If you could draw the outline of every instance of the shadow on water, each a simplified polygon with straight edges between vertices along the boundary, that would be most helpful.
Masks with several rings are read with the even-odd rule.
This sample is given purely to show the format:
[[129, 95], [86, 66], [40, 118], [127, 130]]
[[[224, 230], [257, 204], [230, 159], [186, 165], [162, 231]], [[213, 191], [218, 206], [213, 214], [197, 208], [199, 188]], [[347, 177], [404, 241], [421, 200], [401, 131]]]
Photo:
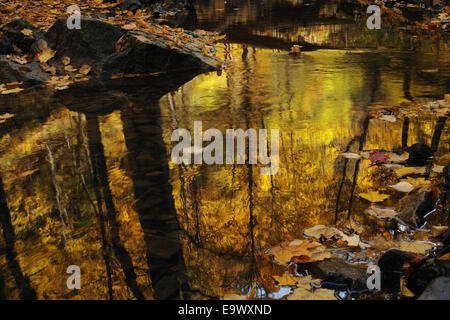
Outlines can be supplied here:
[[[24, 275], [17, 259], [17, 255], [14, 248], [16, 240], [14, 229], [11, 219], [10, 213], [7, 204], [2, 178], [0, 176], [0, 223], [2, 228], [5, 245], [5, 250], [8, 269], [11, 273], [20, 292], [20, 298], [26, 300], [36, 299], [36, 292], [31, 286], [30, 282], [27, 276]], [[2, 271], [0, 269], [0, 295], [4, 295], [4, 279], [2, 275]]]
[[[118, 95], [116, 91], [103, 88], [106, 92], [101, 97], [109, 97], [107, 104], [112, 110], [125, 105], [121, 112], [123, 131], [128, 154], [127, 155], [135, 197], [135, 209], [138, 213], [140, 224], [143, 230], [147, 253], [147, 261], [150, 272], [154, 299], [185, 299], [189, 297], [189, 289], [180, 240], [180, 230], [169, 181], [168, 159], [162, 133], [160, 119], [159, 98], [167, 92], [178, 87], [188, 79], [189, 74], [182, 76], [168, 76], [149, 83], [138, 81], [132, 84], [128, 82], [126, 87], [118, 85], [122, 90]], [[108, 176], [99, 126], [98, 115], [105, 114], [105, 102], [100, 100], [97, 102], [81, 103], [68, 107], [83, 112], [86, 108], [87, 127], [90, 155], [93, 168], [93, 184], [97, 194], [97, 201], [101, 204], [101, 195], [105, 201], [107, 213], [105, 220], [109, 223], [114, 252], [121, 264], [125, 275], [127, 284], [138, 300], [144, 298], [136, 282], [136, 277], [130, 257], [120, 241], [115, 220], [116, 212], [109, 187]], [[76, 89], [76, 93], [69, 93], [75, 100], [92, 99], [90, 95], [85, 95], [85, 91]], [[104, 215], [99, 205], [100, 216]], [[102, 189], [102, 195], [97, 191]], [[77, 106], [82, 106], [81, 111]]]

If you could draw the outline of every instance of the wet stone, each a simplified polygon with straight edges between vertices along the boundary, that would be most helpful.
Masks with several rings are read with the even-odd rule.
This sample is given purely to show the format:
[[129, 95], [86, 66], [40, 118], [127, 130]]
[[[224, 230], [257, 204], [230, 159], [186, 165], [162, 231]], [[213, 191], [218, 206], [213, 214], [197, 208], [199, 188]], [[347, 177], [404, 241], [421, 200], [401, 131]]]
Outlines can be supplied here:
[[434, 279], [426, 289], [420, 296], [417, 300], [450, 300], [450, 291], [448, 290], [450, 287], [450, 277], [441, 277]]

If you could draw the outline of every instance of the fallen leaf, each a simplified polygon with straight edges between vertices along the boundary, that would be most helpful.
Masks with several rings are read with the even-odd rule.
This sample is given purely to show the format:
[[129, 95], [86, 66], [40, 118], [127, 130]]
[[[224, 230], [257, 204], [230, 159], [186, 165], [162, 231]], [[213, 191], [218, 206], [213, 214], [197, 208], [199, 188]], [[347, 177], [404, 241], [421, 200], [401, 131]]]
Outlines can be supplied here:
[[432, 226], [431, 230], [432, 232], [433, 237], [437, 237], [444, 233], [448, 228], [448, 226]]
[[361, 155], [354, 153], [342, 153], [339, 155], [345, 157], [343, 158], [352, 159], [360, 159], [361, 157]]
[[438, 173], [443, 173], [443, 170], [445, 167], [446, 166], [434, 165], [432, 169], [433, 172]]
[[437, 258], [438, 260], [443, 261], [450, 261], [450, 253], [448, 253], [444, 254], [444, 255]]
[[385, 154], [375, 150], [375, 151], [370, 152], [369, 157], [371, 163], [386, 163], [389, 158], [389, 156]]
[[309, 275], [299, 279], [298, 288], [294, 289], [292, 293], [287, 296], [287, 300], [337, 300], [334, 294], [334, 290], [319, 288], [314, 289], [311, 284], [313, 283], [318, 286], [317, 280], [312, 280], [311, 276]]
[[403, 181], [394, 185], [390, 185], [388, 186], [400, 192], [408, 193], [414, 190], [414, 186], [407, 182]]
[[300, 278], [295, 276], [293, 276], [287, 273], [285, 273], [281, 276], [273, 276], [273, 277], [277, 282], [280, 286], [292, 286], [296, 285]]
[[320, 243], [314, 242], [310, 242], [306, 240], [293, 240], [286, 244], [281, 245], [270, 249], [269, 254], [274, 256], [275, 260], [284, 265], [286, 265], [292, 261], [299, 263], [304, 263], [309, 262], [320, 261], [325, 259], [331, 257], [331, 253], [323, 250], [326, 250]]
[[403, 296], [408, 297], [413, 297], [416, 295], [410, 291], [407, 287], [406, 285], [406, 281], [405, 277], [401, 277], [400, 280], [400, 290]]
[[359, 196], [373, 203], [378, 202], [382, 202], [390, 197], [391, 196], [387, 194], [383, 194], [376, 191], [370, 191], [366, 193], [360, 193]]
[[42, 50], [42, 51], [37, 54], [37, 57], [41, 64], [42, 63], [46, 63], [46, 62], [54, 57], [56, 53], [56, 51], [54, 51], [51, 49], [47, 47]]
[[370, 245], [363, 243], [358, 235], [355, 234], [351, 236], [346, 235], [345, 233], [338, 229], [333, 227], [329, 227], [322, 225], [317, 225], [310, 228], [304, 229], [304, 235], [309, 237], [313, 237], [317, 239], [323, 238], [330, 239], [336, 236], [340, 237], [344, 241], [346, 241], [349, 247], [358, 247], [365, 248], [370, 247]]
[[380, 207], [372, 205], [365, 211], [366, 213], [376, 217], [379, 218], [393, 218], [399, 213], [392, 208], [388, 208]]
[[388, 156], [390, 161], [395, 162], [403, 162], [409, 159], [409, 153], [407, 152], [405, 152], [400, 155], [399, 155], [395, 153], [388, 153], [387, 156]]
[[71, 61], [70, 57], [66, 56], [64, 58], [63, 56], [62, 62], [65, 66], [69, 65]]
[[393, 115], [383, 115], [377, 119], [385, 121], [390, 122], [392, 123], [397, 121], [397, 118]]
[[25, 36], [29, 36], [29, 37], [33, 38], [33, 34], [32, 30], [26, 28], [22, 30], [21, 29], [21, 33], [25, 35]]
[[431, 249], [435, 247], [434, 246], [433, 244], [417, 241], [400, 241], [399, 240], [398, 245], [399, 250], [409, 252], [421, 254], [426, 254], [426, 251]]
[[89, 73], [91, 70], [91, 66], [85, 64], [85, 65], [82, 66], [79, 70], [80, 73], [84, 75], [90, 74]]
[[404, 167], [393, 170], [398, 177], [401, 177], [409, 175], [421, 174], [425, 173], [425, 167]]

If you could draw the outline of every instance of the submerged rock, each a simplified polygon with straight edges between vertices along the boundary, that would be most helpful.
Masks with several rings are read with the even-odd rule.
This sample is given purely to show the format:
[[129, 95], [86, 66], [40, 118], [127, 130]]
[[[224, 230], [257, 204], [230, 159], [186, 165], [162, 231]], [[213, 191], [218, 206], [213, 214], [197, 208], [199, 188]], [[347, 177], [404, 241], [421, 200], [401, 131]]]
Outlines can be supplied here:
[[311, 274], [315, 278], [323, 279], [321, 286], [324, 288], [342, 290], [350, 289], [351, 290], [358, 290], [367, 289], [366, 282], [367, 276], [366, 269], [345, 262], [339, 259], [329, 259], [315, 263], [298, 264], [298, 272], [306, 271]]
[[399, 205], [399, 214], [396, 216], [403, 221], [414, 227], [419, 227], [423, 225], [424, 221], [424, 216], [435, 208], [435, 201], [434, 196], [432, 191], [421, 191], [417, 189], [408, 194], [400, 200]]
[[423, 143], [417, 143], [407, 148], [406, 150], [409, 154], [408, 164], [418, 166], [426, 165], [425, 164], [429, 159], [429, 158], [433, 156], [433, 153], [430, 147]]
[[417, 300], [450, 300], [450, 277], [440, 277], [433, 280], [426, 289], [420, 296]]

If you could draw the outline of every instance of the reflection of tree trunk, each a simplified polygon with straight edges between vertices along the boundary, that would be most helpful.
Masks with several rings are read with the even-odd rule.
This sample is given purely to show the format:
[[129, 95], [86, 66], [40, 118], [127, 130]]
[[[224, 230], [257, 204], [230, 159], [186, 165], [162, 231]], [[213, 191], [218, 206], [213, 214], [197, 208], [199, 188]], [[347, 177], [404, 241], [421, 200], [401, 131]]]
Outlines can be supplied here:
[[[119, 234], [119, 226], [117, 222], [117, 215], [108, 181], [106, 161], [104, 155], [104, 150], [101, 141], [101, 134], [99, 128], [98, 117], [88, 117], [87, 116], [87, 123], [88, 140], [90, 152], [91, 160], [93, 168], [94, 177], [93, 177], [95, 189], [101, 189], [107, 212], [106, 217], [106, 221], [110, 227], [109, 230], [114, 253], [120, 264], [124, 274], [127, 285], [137, 299], [145, 299], [136, 282], [136, 276], [131, 258], [121, 242]], [[99, 208], [102, 204], [101, 197], [98, 201]]]
[[[20, 266], [17, 260], [17, 255], [14, 248], [16, 240], [14, 230], [11, 219], [10, 212], [7, 206], [6, 195], [3, 187], [3, 183], [0, 176], [0, 223], [2, 227], [5, 244], [6, 258], [8, 267], [10, 270], [15, 280], [16, 284], [20, 291], [20, 295], [21, 299], [27, 300], [36, 299], [36, 295], [35, 290], [31, 287], [29, 279], [22, 273]], [[0, 282], [0, 288], [2, 285]]]
[[70, 224], [66, 209], [63, 204], [63, 200], [61, 194], [61, 189], [58, 182], [57, 178], [56, 169], [53, 153], [47, 143], [46, 146], [48, 153], [48, 161], [50, 165], [53, 186], [55, 193], [55, 198], [63, 230], [62, 231], [63, 239], [65, 244], [67, 240], [66, 236], [66, 232]]
[[447, 118], [446, 116], [442, 116], [444, 117], [440, 117], [437, 121], [432, 139], [431, 145], [431, 149], [433, 152], [433, 153], [437, 151], [439, 146], [440, 139], [443, 129], [444, 129]]
[[183, 298], [183, 292], [189, 290], [180, 239], [180, 228], [177, 218], [171, 186], [169, 182], [169, 173], [167, 153], [162, 136], [162, 131], [160, 123], [160, 110], [157, 102], [151, 100], [150, 105], [143, 106], [135, 106], [131, 109], [122, 112], [122, 119], [130, 166], [136, 200], [135, 208], [138, 213], [147, 246], [147, 257], [155, 299], [176, 299]]
[[403, 122], [402, 131], [402, 147], [403, 149], [407, 148], [408, 144], [408, 140], [409, 126], [410, 121], [408, 117], [405, 117]]
[[[356, 186], [357, 180], [357, 178], [359, 171], [361, 160], [362, 159], [358, 159], [355, 165], [355, 169], [353, 179], [352, 188], [351, 190], [349, 203], [348, 216], [346, 216], [350, 219], [353, 200], [354, 192]], [[361, 152], [365, 143], [370, 119], [371, 118], [367, 116], [364, 121], [363, 126], [363, 131], [360, 137], [360, 141], [359, 150]]]

